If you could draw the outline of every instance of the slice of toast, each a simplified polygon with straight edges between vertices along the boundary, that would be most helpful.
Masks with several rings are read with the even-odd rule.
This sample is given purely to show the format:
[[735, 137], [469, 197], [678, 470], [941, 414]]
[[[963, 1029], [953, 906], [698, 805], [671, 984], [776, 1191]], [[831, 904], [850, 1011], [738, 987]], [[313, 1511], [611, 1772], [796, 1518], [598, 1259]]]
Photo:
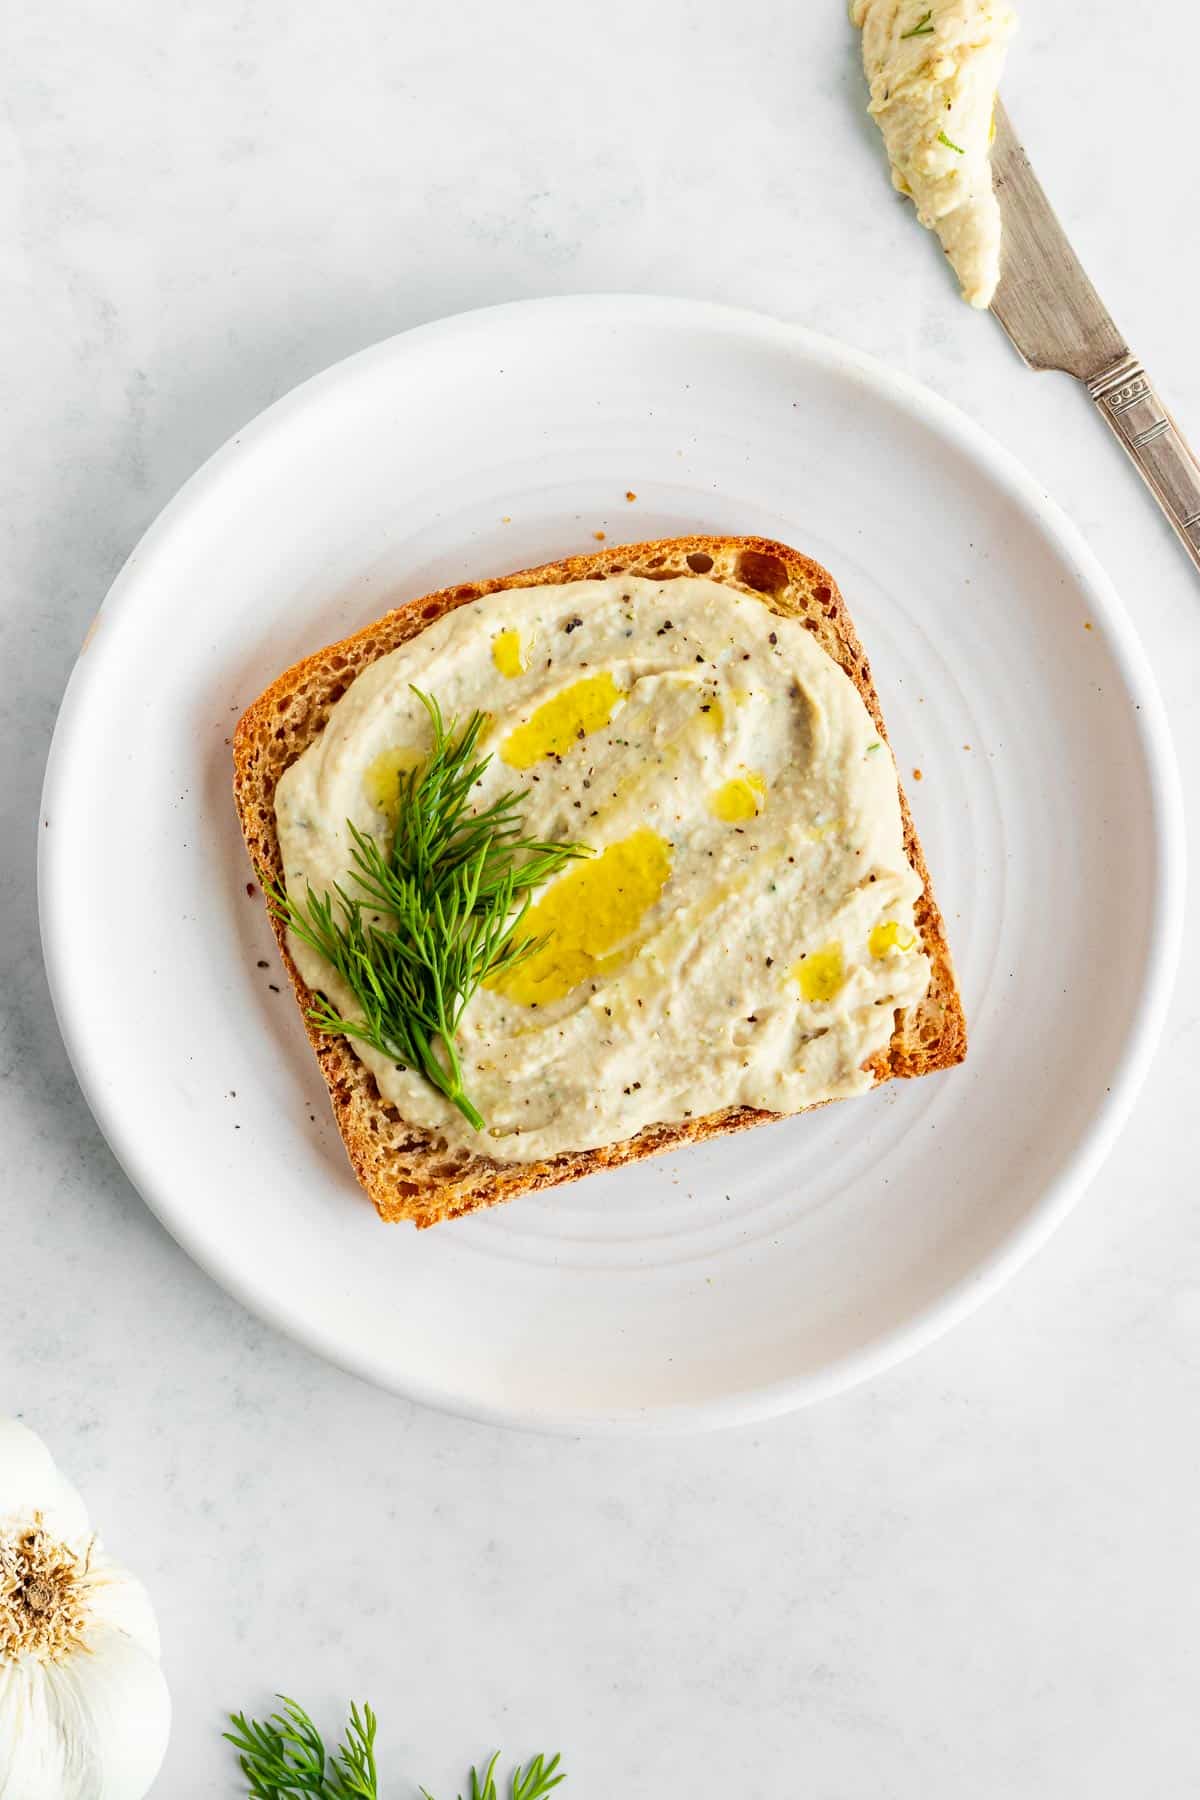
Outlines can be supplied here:
[[[798, 618], [857, 687], [882, 738], [886, 733], [869, 666], [834, 580], [822, 566], [780, 543], [753, 537], [691, 536], [679, 539], [612, 547], [495, 579], [461, 585], [410, 601], [345, 640], [318, 651], [282, 674], [243, 714], [234, 739], [235, 798], [251, 860], [264, 890], [283, 878], [274, 807], [276, 784], [284, 771], [322, 731], [335, 703], [361, 671], [452, 609], [498, 590], [631, 574], [658, 580], [701, 573], [754, 597], [778, 614]], [[422, 1227], [652, 1154], [772, 1120], [773, 1114], [738, 1105], [705, 1117], [647, 1127], [627, 1141], [531, 1163], [499, 1163], [482, 1154], [450, 1150], [436, 1134], [408, 1123], [379, 1093], [374, 1079], [343, 1037], [320, 1033], [305, 1019], [305, 1026], [330, 1092], [333, 1110], [354, 1170], [384, 1220], [407, 1219]], [[914, 916], [932, 971], [928, 992], [919, 1004], [898, 1015], [888, 1050], [868, 1064], [877, 1082], [943, 1070], [961, 1061], [966, 1051], [965, 1023], [942, 920], [933, 896], [927, 868], [902, 789], [900, 799], [907, 856], [923, 885]], [[315, 1000], [289, 955], [284, 926], [271, 917], [282, 959], [304, 1015]]]

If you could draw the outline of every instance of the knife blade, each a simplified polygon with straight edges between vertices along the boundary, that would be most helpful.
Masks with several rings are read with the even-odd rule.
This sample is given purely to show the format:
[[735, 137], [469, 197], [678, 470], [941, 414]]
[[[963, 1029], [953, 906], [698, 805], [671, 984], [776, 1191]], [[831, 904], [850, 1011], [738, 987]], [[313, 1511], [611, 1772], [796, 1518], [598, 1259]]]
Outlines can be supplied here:
[[1003, 105], [997, 100], [992, 158], [993, 182], [1002, 213], [1003, 272], [990, 308], [1025, 362], [1035, 369], [1066, 372], [1085, 384], [1092, 399], [1152, 491], [1200, 571], [1200, 466], [1087, 276], [1040, 185]]

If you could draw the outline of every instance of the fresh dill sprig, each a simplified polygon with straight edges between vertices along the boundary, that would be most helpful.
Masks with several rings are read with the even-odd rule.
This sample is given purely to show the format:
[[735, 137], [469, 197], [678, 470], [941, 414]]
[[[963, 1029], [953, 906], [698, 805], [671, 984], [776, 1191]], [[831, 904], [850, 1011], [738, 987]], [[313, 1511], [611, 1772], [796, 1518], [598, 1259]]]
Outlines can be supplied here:
[[492, 758], [476, 754], [487, 716], [475, 711], [462, 730], [446, 725], [438, 701], [414, 688], [431, 719], [434, 747], [418, 765], [399, 776], [394, 834], [388, 849], [347, 820], [352, 843], [352, 880], [360, 893], [350, 894], [339, 884], [322, 896], [309, 889], [302, 907], [279, 885], [271, 893], [271, 905], [292, 932], [332, 967], [353, 996], [362, 1018], [343, 1018], [323, 995], [307, 1015], [320, 1030], [362, 1040], [402, 1067], [416, 1069], [480, 1131], [485, 1122], [467, 1094], [455, 1039], [465, 1009], [484, 980], [507, 972], [545, 942], [520, 932], [534, 889], [587, 849], [580, 845], [529, 839], [521, 834], [519, 791], [507, 791], [480, 812], [470, 811], [470, 793]]
[[943, 129], [937, 135], [937, 141], [950, 149], [960, 155], [964, 155], [966, 150], [951, 140]]
[[[262, 1722], [249, 1719], [242, 1713], [230, 1715], [231, 1730], [222, 1734], [237, 1752], [241, 1770], [249, 1783], [248, 1800], [298, 1800], [303, 1795], [318, 1800], [379, 1800], [378, 1775], [374, 1749], [378, 1721], [369, 1704], [352, 1704], [343, 1742], [330, 1755], [311, 1717], [296, 1701], [279, 1694], [283, 1709]], [[559, 1757], [539, 1754], [526, 1765], [512, 1770], [508, 1800], [541, 1800], [566, 1779]], [[482, 1769], [471, 1768], [468, 1800], [498, 1800], [495, 1772], [499, 1759], [498, 1751]], [[426, 1800], [433, 1800], [425, 1788], [420, 1788]]]
[[[566, 1779], [565, 1771], [559, 1771], [560, 1757], [557, 1753], [548, 1761], [540, 1753], [524, 1768], [519, 1766], [511, 1773], [509, 1800], [539, 1800]], [[470, 1785], [466, 1800], [498, 1800], [498, 1789], [493, 1775], [500, 1757], [497, 1751], [486, 1766], [480, 1770], [473, 1767], [470, 1772]], [[425, 1800], [434, 1800], [423, 1786], [420, 1791]]]
[[223, 1734], [239, 1754], [240, 1766], [249, 1783], [249, 1800], [289, 1800], [290, 1796], [310, 1795], [322, 1800], [378, 1800], [378, 1777], [374, 1749], [378, 1721], [369, 1704], [352, 1704], [344, 1740], [330, 1756], [310, 1716], [297, 1702], [281, 1694], [282, 1709], [262, 1722], [247, 1719], [243, 1712], [229, 1716], [233, 1729]]
[[935, 28], [932, 22], [932, 11], [930, 10], [925, 13], [916, 26], [900, 34], [900, 41], [934, 33]]

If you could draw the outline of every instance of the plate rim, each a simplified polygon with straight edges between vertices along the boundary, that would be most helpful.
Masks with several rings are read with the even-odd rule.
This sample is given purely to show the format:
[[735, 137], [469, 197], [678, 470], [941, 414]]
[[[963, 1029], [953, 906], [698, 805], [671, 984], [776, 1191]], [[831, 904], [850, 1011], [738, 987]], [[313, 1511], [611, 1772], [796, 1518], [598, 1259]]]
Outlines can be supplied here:
[[[181, 486], [140, 537], [111, 584], [76, 656], [60, 702], [45, 770], [38, 818], [37, 897], [43, 958], [54, 1012], [73, 1073], [99, 1129], [137, 1194], [176, 1242], [204, 1272], [250, 1312], [335, 1365], [417, 1403], [476, 1422], [552, 1434], [629, 1436], [681, 1434], [765, 1421], [864, 1382], [935, 1341], [994, 1294], [1045, 1243], [1095, 1177], [1132, 1110], [1162, 1032], [1180, 955], [1184, 914], [1185, 832], [1181, 781], [1167, 715], [1148, 657], [1117, 589], [1076, 525], [1014, 453], [951, 401], [880, 359], [806, 327], [756, 310], [682, 297], [603, 292], [521, 299], [447, 315], [381, 339], [305, 379], [229, 436]], [[790, 1376], [725, 1395], [663, 1406], [577, 1410], [483, 1401], [421, 1378], [405, 1379], [284, 1304], [197, 1238], [186, 1216], [160, 1194], [124, 1112], [106, 1098], [88, 1066], [85, 1015], [75, 1009], [64, 973], [59, 834], [45, 828], [69, 774], [72, 739], [84, 697], [104, 673], [103, 641], [84, 655], [102, 615], [117, 613], [179, 527], [202, 507], [235, 463], [288, 429], [293, 417], [389, 357], [419, 351], [423, 340], [483, 330], [512, 317], [590, 312], [613, 325], [655, 322], [685, 328], [716, 327], [784, 344], [799, 358], [853, 377], [971, 453], [974, 464], [1027, 511], [1067, 558], [1105, 623], [1128, 691], [1138, 701], [1133, 723], [1143, 747], [1154, 814], [1155, 859], [1145, 980], [1111, 1082], [1068, 1162], [1013, 1230], [977, 1265], [903, 1323], [814, 1373]]]

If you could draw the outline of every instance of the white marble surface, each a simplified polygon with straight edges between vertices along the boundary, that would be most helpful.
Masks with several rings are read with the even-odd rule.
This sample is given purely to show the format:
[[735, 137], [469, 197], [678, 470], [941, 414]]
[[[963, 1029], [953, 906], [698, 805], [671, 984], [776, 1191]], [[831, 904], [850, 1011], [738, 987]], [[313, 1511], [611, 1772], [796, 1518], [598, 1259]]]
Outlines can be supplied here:
[[[1192, 939], [1153, 1079], [1109, 1164], [1064, 1230], [1002, 1296], [939, 1345], [867, 1388], [768, 1428], [663, 1445], [559, 1442], [486, 1430], [411, 1408], [326, 1367], [241, 1312], [168, 1241], [116, 1168], [78, 1095], [53, 1024], [39, 962], [32, 877], [38, 788], [57, 701], [88, 619], [143, 528], [197, 463], [260, 407], [326, 363], [411, 323], [503, 297], [611, 288], [696, 294], [777, 311], [869, 349], [955, 399], [1021, 456], [1080, 523], [1138, 619], [1168, 703], [1185, 772], [1200, 760], [1200, 584], [1114, 448], [1066, 379], [1023, 373], [996, 327], [957, 304], [936, 252], [888, 190], [839, 0], [642, 0], [332, 5], [48, 1], [9, 19], [0, 85], [0, 318], [7, 355], [0, 463], [4, 1027], [0, 1119], [7, 1160], [0, 1242], [0, 1402], [42, 1431], [87, 1494], [113, 1548], [140, 1568], [159, 1606], [178, 1719], [157, 1795], [182, 1800], [240, 1791], [219, 1737], [222, 1710], [289, 1689], [330, 1720], [347, 1696], [368, 1694], [383, 1716], [393, 1795], [453, 1793], [469, 1753], [562, 1746], [574, 1797], [804, 1793], [816, 1800], [996, 1800], [1013, 1795], [1180, 1796], [1200, 1784], [1195, 1688], [1200, 1519], [1199, 949]], [[1194, 440], [1200, 440], [1194, 78], [1200, 18], [1190, 0], [1144, 10], [1097, 0], [1088, 8], [1029, 5], [1006, 88], [1010, 107], [1092, 274]]]

